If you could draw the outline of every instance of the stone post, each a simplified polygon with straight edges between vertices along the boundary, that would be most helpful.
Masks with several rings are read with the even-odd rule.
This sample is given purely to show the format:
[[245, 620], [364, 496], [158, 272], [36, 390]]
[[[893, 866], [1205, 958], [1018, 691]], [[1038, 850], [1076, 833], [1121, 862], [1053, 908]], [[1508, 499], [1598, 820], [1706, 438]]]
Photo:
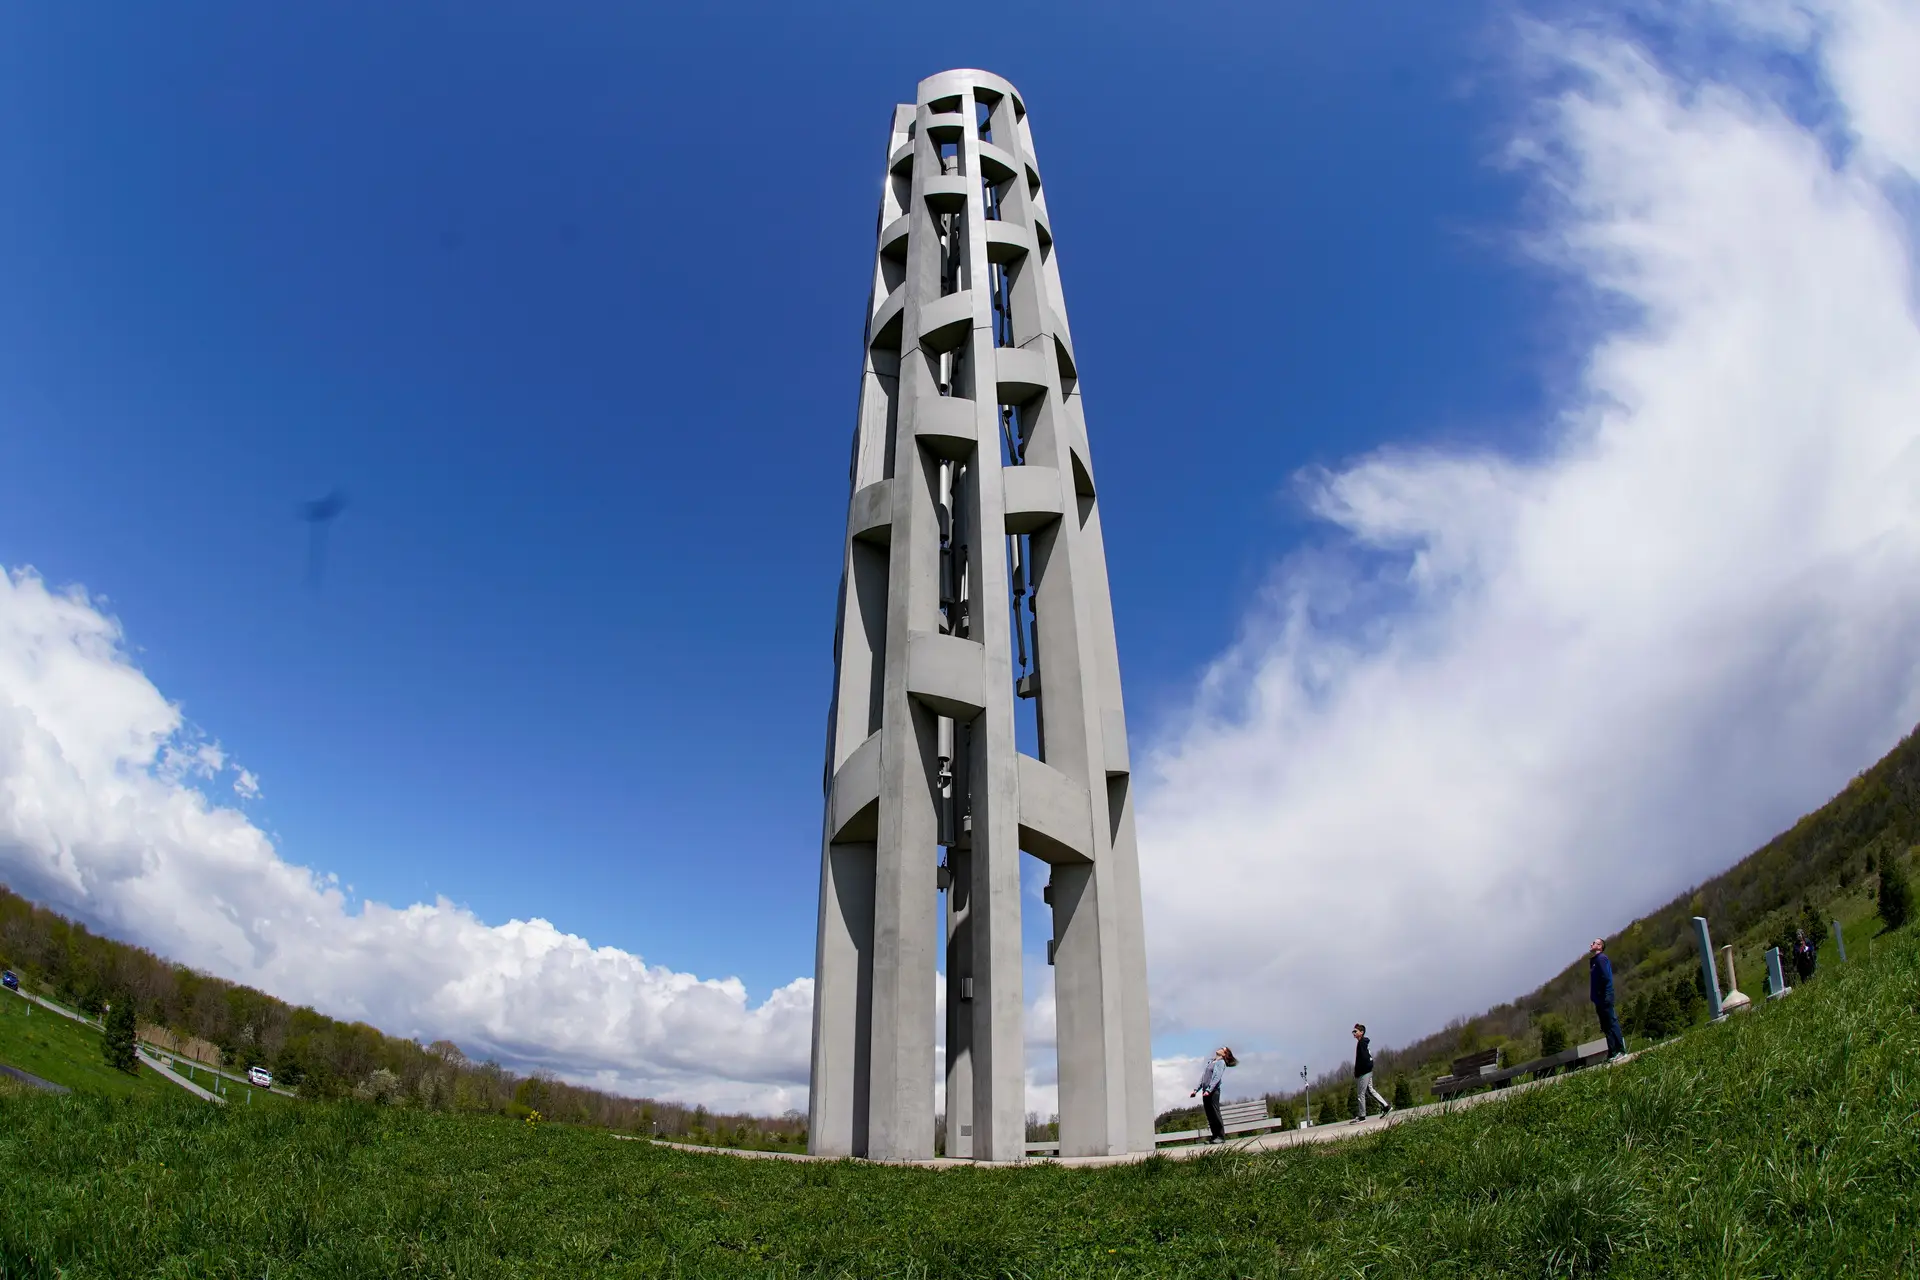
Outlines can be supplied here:
[[1779, 947], [1768, 948], [1766, 955], [1768, 972], [1769, 999], [1776, 999], [1789, 993], [1792, 989], [1785, 984]]
[[1738, 989], [1733, 956], [1733, 948], [1730, 944], [1720, 948], [1724, 957], [1727, 976], [1727, 991], [1722, 1000], [1723, 1011], [1730, 1012], [1746, 1011], [1751, 1005], [1751, 999]]
[[1724, 1020], [1726, 1014], [1723, 1008], [1714, 955], [1708, 924], [1704, 917], [1695, 916], [1692, 920], [1697, 942], [1711, 1021], [1716, 1022]]

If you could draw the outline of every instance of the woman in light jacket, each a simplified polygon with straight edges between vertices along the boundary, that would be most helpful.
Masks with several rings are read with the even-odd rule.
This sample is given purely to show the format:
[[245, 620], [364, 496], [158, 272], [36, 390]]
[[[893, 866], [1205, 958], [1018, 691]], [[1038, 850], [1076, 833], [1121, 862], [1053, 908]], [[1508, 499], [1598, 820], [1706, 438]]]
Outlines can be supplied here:
[[1190, 1097], [1197, 1095], [1202, 1098], [1203, 1106], [1211, 1131], [1210, 1143], [1225, 1142], [1225, 1132], [1219, 1108], [1219, 1093], [1225, 1068], [1237, 1066], [1237, 1059], [1229, 1047], [1221, 1046], [1207, 1059], [1201, 1079]]

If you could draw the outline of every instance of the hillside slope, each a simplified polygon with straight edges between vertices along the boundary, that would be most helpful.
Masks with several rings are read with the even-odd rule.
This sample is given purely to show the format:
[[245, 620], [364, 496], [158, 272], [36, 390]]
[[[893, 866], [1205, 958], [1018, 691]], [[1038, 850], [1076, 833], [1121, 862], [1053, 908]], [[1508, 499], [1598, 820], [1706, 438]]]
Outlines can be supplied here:
[[97, 1028], [60, 1016], [11, 993], [0, 993], [0, 1063], [31, 1073], [41, 1079], [67, 1088], [118, 1096], [163, 1097], [180, 1091], [148, 1070], [129, 1074], [108, 1067], [102, 1054], [102, 1036]]
[[[1690, 919], [1697, 914], [1708, 919], [1716, 946], [1733, 944], [1739, 988], [1758, 999], [1765, 992], [1763, 953], [1803, 924], [1818, 944], [1823, 967], [1838, 960], [1826, 922], [1837, 918], [1845, 925], [1849, 953], [1879, 929], [1873, 898], [1876, 871], [1889, 858], [1912, 876], [1916, 842], [1920, 842], [1920, 730], [1916, 730], [1825, 804], [1721, 874], [1689, 890], [1608, 938], [1622, 1012], [1629, 1034], [1648, 1029], [1638, 1024], [1648, 998], [1672, 990], [1683, 999], [1682, 1022], [1697, 1022], [1705, 1013], [1696, 1000], [1698, 960]], [[1508, 1047], [1508, 1062], [1536, 1056], [1541, 1019], [1557, 1014], [1579, 1041], [1599, 1038], [1599, 1028], [1587, 998], [1587, 964], [1583, 954], [1560, 973], [1527, 995], [1450, 1026], [1410, 1045], [1376, 1053], [1376, 1072], [1384, 1079], [1407, 1077], [1418, 1093], [1457, 1053], [1497, 1045]], [[1351, 1069], [1322, 1077], [1315, 1090], [1337, 1088]]]
[[[709, 1114], [705, 1109], [667, 1101], [623, 1097], [559, 1081], [546, 1075], [520, 1076], [492, 1062], [470, 1062], [457, 1045], [443, 1041], [425, 1046], [361, 1023], [347, 1023], [156, 956], [147, 950], [105, 937], [0, 887], [0, 965], [16, 971], [27, 989], [89, 1013], [98, 1013], [103, 1001], [123, 997], [134, 1001], [143, 1035], [182, 1057], [209, 1056], [230, 1069], [268, 1066], [279, 1084], [293, 1086], [308, 1100], [356, 1095], [384, 1102], [451, 1110], [541, 1115], [575, 1123], [675, 1135], [699, 1141], [794, 1148], [804, 1143], [804, 1119]], [[29, 1062], [10, 1063], [32, 1071]]]

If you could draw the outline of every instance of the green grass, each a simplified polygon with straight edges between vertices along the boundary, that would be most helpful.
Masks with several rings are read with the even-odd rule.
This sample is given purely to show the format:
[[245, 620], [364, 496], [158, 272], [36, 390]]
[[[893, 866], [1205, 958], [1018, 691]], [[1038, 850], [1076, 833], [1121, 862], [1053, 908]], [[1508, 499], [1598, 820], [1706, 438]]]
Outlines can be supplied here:
[[102, 1058], [100, 1029], [71, 1020], [43, 1007], [31, 1006], [27, 1000], [10, 993], [0, 993], [0, 1063], [19, 1068], [42, 1079], [74, 1089], [120, 1097], [154, 1097], [185, 1092], [145, 1069], [131, 1076], [108, 1067]]
[[0, 1097], [0, 1276], [179, 1276], [1180, 1277], [1303, 1276], [1920, 1276], [1920, 938], [1908, 929], [1829, 967], [1797, 993], [1617, 1068], [1589, 1071], [1502, 1102], [1336, 1145], [1099, 1169], [925, 1170], [682, 1154], [598, 1132], [349, 1104], [241, 1109], [96, 1096]]

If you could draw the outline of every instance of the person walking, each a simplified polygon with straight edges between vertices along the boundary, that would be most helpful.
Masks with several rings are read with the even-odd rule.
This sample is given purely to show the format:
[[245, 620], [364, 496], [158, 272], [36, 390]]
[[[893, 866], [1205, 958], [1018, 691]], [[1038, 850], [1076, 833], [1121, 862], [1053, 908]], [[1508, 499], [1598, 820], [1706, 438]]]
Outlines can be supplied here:
[[1810, 979], [1815, 971], [1817, 959], [1817, 949], [1804, 930], [1797, 928], [1791, 954], [1793, 966], [1800, 980], [1804, 982]]
[[1224, 1142], [1226, 1135], [1219, 1107], [1219, 1093], [1226, 1068], [1236, 1066], [1238, 1061], [1230, 1047], [1221, 1046], [1207, 1059], [1201, 1079], [1189, 1096], [1200, 1096], [1211, 1132], [1208, 1142], [1214, 1144]]
[[1369, 1096], [1382, 1107], [1382, 1118], [1390, 1114], [1393, 1108], [1390, 1103], [1375, 1090], [1372, 1084], [1373, 1064], [1370, 1052], [1370, 1044], [1365, 1025], [1356, 1023], [1352, 1031], [1356, 1044], [1354, 1067], [1355, 1092], [1357, 1112], [1352, 1123], [1362, 1123], [1368, 1118]]
[[1611, 960], [1604, 952], [1605, 940], [1597, 937], [1590, 945], [1590, 998], [1594, 1006], [1608, 1046], [1608, 1062], [1626, 1053], [1623, 1035], [1615, 1011], [1615, 993]]

